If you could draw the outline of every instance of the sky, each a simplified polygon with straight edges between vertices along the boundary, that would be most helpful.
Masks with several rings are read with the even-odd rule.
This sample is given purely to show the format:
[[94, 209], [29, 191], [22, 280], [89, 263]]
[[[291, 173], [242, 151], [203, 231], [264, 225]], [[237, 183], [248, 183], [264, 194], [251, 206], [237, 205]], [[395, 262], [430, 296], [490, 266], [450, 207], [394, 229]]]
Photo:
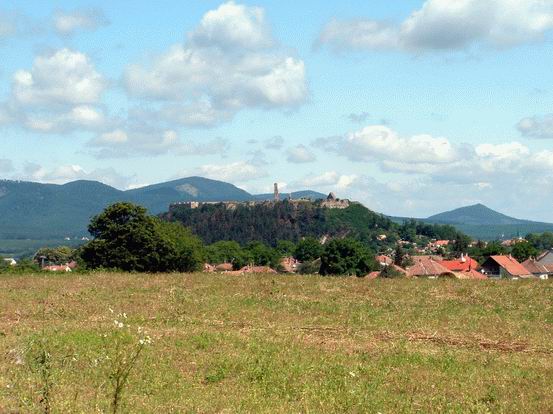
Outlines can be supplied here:
[[310, 189], [358, 200], [375, 211], [400, 216], [422, 217], [478, 202], [515, 217], [553, 222], [553, 0], [394, 0], [336, 2], [275, 0], [235, 1], [188, 0], [184, 1], [5, 1], [0, 3], [0, 178], [61, 184], [80, 179], [98, 180], [122, 190], [189, 176], [200, 176], [230, 182], [253, 193], [271, 192], [273, 182], [278, 182], [282, 192]]

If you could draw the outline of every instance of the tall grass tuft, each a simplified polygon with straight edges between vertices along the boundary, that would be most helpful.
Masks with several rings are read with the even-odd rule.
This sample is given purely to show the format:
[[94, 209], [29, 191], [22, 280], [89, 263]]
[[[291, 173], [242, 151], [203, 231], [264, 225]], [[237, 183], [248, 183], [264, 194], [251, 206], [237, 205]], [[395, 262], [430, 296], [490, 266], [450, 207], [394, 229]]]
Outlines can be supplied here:
[[104, 359], [107, 365], [108, 375], [110, 387], [109, 396], [111, 413], [116, 414], [121, 408], [122, 400], [124, 392], [128, 384], [129, 377], [131, 373], [136, 366], [145, 347], [152, 343], [151, 339], [140, 327], [133, 331], [130, 325], [126, 323], [127, 317], [126, 313], [120, 313], [114, 321], [114, 328], [109, 335], [104, 335], [106, 351], [106, 356]]

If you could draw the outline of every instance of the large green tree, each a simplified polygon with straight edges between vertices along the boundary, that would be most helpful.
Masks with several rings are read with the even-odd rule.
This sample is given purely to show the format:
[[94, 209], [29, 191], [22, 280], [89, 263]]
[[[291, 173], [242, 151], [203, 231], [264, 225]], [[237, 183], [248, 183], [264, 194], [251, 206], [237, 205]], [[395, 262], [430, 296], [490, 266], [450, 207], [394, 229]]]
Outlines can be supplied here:
[[216, 265], [224, 263], [231, 263], [236, 268], [240, 268], [246, 264], [245, 254], [240, 244], [234, 241], [218, 241], [206, 247], [207, 259], [210, 264]]
[[166, 243], [170, 246], [170, 250], [165, 258], [165, 262], [162, 267], [170, 271], [189, 272], [200, 270], [205, 260], [205, 250], [202, 242], [197, 236], [193, 235], [191, 231], [180, 223], [175, 223], [165, 222], [155, 218], [157, 229]]
[[294, 257], [298, 260], [302, 262], [306, 262], [313, 261], [321, 257], [323, 251], [323, 247], [320, 242], [316, 239], [312, 237], [306, 237], [298, 242], [295, 250]]
[[525, 261], [531, 257], [535, 257], [539, 255], [540, 251], [527, 241], [522, 241], [517, 243], [513, 246], [511, 254], [517, 261], [521, 262]]
[[351, 239], [335, 239], [326, 244], [324, 251], [321, 257], [321, 264], [320, 273], [323, 275], [349, 275], [364, 276], [373, 271], [379, 270], [379, 265], [374, 258], [374, 254], [361, 243]]
[[92, 219], [89, 226], [89, 231], [95, 239], [82, 247], [81, 256], [88, 268], [112, 268], [126, 271], [149, 272], [184, 271], [196, 270], [199, 266], [201, 254], [198, 250], [200, 246], [199, 242], [183, 227], [160, 223], [158, 219], [148, 215], [145, 208], [129, 203], [122, 202], [114, 204], [108, 207], [100, 214]]

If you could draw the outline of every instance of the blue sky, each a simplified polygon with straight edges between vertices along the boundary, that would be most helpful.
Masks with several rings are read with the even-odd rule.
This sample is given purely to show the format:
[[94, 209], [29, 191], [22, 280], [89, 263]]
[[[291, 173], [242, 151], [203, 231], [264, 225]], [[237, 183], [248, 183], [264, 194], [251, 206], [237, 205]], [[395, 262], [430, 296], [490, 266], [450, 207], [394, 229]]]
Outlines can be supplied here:
[[309, 188], [359, 200], [372, 209], [389, 214], [423, 217], [448, 209], [479, 202], [514, 216], [553, 221], [553, 155], [552, 60], [553, 0], [463, 0], [319, 2], [190, 0], [149, 2], [63, 1], [3, 2], [0, 8], [0, 124], [1, 135], [0, 174], [3, 178], [62, 183], [78, 179], [96, 179], [119, 188], [130, 188], [184, 176], [199, 175], [231, 182], [252, 192], [269, 192], [276, 180], [285, 191]]

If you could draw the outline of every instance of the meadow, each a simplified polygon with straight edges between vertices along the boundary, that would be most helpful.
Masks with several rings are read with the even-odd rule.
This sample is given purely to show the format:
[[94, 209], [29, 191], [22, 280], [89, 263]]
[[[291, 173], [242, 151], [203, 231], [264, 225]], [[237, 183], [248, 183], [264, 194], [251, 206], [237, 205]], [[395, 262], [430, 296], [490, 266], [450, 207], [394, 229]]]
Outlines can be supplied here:
[[553, 283], [542, 281], [370, 280], [353, 278], [326, 278], [314, 276], [178, 274], [166, 275], [96, 273], [70, 274], [3, 275], [0, 280], [0, 413], [78, 413], [113, 412], [114, 394], [118, 397], [116, 412], [135, 413], [401, 413], [415, 412], [488, 413], [553, 412]]

